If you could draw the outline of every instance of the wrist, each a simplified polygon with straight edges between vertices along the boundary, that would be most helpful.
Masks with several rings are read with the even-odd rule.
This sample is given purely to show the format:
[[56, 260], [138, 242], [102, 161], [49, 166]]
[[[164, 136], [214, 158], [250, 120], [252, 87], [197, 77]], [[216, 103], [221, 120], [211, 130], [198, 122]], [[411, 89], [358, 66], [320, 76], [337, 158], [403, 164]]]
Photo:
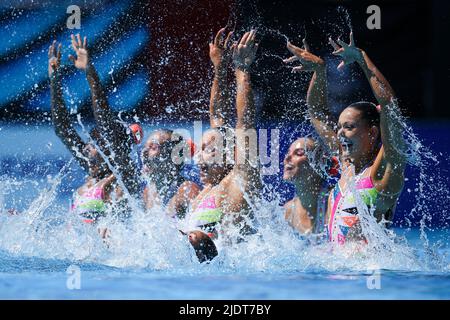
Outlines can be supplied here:
[[49, 78], [51, 83], [57, 83], [59, 80], [59, 74], [58, 70], [53, 70], [52, 73], [49, 74]]
[[244, 73], [250, 73], [251, 69], [251, 66], [243, 63], [235, 62], [234, 65], [235, 71], [238, 72], [238, 71]]
[[363, 50], [359, 49], [356, 51], [358, 52], [356, 57], [355, 60], [356, 60], [358, 64], [364, 64], [365, 62], [365, 58], [364, 58], [366, 54]]
[[314, 69], [315, 72], [319, 74], [325, 74], [326, 72], [326, 65], [324, 61], [320, 61], [322, 62], [317, 63]]
[[95, 69], [92, 63], [90, 62], [88, 62], [85, 69], [83, 70], [87, 73], [94, 72], [95, 70]]
[[238, 82], [243, 81], [249, 81], [250, 77], [250, 71], [247, 69], [243, 69], [236, 67], [235, 69], [235, 73], [236, 79]]
[[227, 69], [225, 65], [224, 64], [220, 64], [218, 65], [214, 65], [214, 76], [217, 78], [221, 78], [225, 77], [227, 73]]

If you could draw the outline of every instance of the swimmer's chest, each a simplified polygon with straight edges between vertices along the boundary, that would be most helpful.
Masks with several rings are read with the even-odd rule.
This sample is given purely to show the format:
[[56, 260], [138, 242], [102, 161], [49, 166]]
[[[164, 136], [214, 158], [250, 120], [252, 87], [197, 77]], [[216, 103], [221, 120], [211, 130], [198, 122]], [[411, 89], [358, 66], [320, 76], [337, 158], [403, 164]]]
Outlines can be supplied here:
[[206, 186], [198, 195], [194, 200], [192, 204], [192, 211], [196, 211], [197, 210], [199, 205], [207, 199], [210, 198], [214, 198], [215, 201], [214, 201], [217, 206], [216, 196], [220, 195], [220, 193], [216, 192], [218, 188], [210, 186]]
[[118, 187], [117, 186], [112, 188], [106, 188], [106, 184], [110, 183], [108, 177], [97, 182], [93, 179], [88, 180], [88, 181], [79, 188], [78, 188], [76, 192], [78, 196], [82, 196], [91, 194], [97, 190], [101, 190], [101, 198], [105, 201], [110, 201], [111, 199], [111, 191], [114, 191], [117, 197], [117, 198], [121, 198], [122, 194], [123, 194], [122, 190]]
[[192, 212], [196, 212], [200, 205], [206, 202], [214, 202], [214, 208], [220, 208], [224, 212], [240, 212], [248, 210], [248, 205], [242, 194], [238, 197], [231, 197], [228, 193], [225, 187], [221, 185], [218, 185], [213, 187], [209, 186], [205, 187], [192, 203]]

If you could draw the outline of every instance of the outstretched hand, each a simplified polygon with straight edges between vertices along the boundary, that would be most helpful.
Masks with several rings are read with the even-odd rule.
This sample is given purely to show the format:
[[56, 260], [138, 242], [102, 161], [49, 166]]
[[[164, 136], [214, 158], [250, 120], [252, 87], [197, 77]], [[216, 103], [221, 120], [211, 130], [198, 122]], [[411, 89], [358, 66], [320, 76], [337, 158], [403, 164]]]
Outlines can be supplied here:
[[255, 59], [258, 46], [255, 42], [255, 38], [256, 32], [255, 30], [251, 30], [250, 32], [246, 32], [242, 37], [239, 43], [234, 43], [233, 46], [233, 56], [232, 54], [234, 64], [237, 69], [248, 70], [248, 69]]
[[290, 63], [297, 60], [301, 62], [301, 66], [297, 66], [292, 68], [292, 72], [307, 71], [316, 71], [325, 65], [323, 60], [317, 56], [311, 53], [308, 45], [305, 39], [303, 39], [304, 48], [300, 48], [292, 44], [288, 40], [287, 45], [287, 49], [295, 55], [282, 61], [285, 63]]
[[225, 32], [226, 28], [221, 28], [218, 32], [213, 42], [209, 44], [209, 52], [210, 58], [213, 64], [216, 69], [220, 67], [225, 67], [230, 59], [232, 54], [232, 47], [231, 38], [234, 31], [229, 32], [225, 39]]
[[54, 73], [56, 73], [57, 72], [61, 64], [61, 44], [60, 44], [56, 47], [57, 43], [55, 39], [52, 44], [50, 46], [48, 52], [48, 59], [49, 57], [48, 64], [48, 74], [50, 78]]
[[80, 34], [77, 34], [76, 38], [72, 33], [71, 38], [71, 40], [72, 46], [76, 54], [76, 57], [72, 55], [69, 55], [69, 59], [73, 62], [75, 67], [78, 69], [82, 70], [86, 70], [88, 66], [89, 62], [89, 57], [87, 49], [87, 39], [85, 36], [82, 43], [81, 39]]
[[355, 46], [353, 35], [353, 31], [350, 34], [350, 42], [351, 43], [347, 44], [338, 38], [336, 43], [330, 36], [329, 43], [333, 46], [334, 50], [333, 54], [341, 57], [342, 59], [341, 63], [337, 67], [340, 71], [344, 66], [360, 60], [362, 57], [362, 53], [360, 49]]

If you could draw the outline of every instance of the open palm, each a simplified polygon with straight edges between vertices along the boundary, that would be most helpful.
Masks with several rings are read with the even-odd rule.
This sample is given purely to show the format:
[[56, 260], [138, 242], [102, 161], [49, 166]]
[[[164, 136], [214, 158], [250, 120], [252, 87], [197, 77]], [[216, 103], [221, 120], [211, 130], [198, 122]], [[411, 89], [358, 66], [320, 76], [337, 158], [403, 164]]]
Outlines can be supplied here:
[[209, 51], [211, 61], [216, 68], [222, 65], [226, 65], [228, 61], [231, 56], [231, 37], [234, 32], [230, 31], [225, 39], [225, 28], [221, 28], [217, 34], [213, 42], [209, 44], [210, 52]]
[[257, 48], [258, 50], [258, 44], [255, 43], [255, 37], [256, 31], [252, 29], [252, 31], [245, 33], [241, 39], [239, 43], [235, 43], [233, 46], [233, 60], [237, 68], [241, 68], [246, 69], [252, 64], [256, 56]]
[[342, 69], [346, 65], [350, 64], [359, 60], [363, 57], [360, 49], [356, 47], [353, 36], [353, 32], [350, 33], [350, 43], [348, 44], [337, 38], [337, 44], [330, 36], [329, 41], [334, 49], [333, 54], [342, 58], [341, 62], [337, 68]]
[[311, 53], [308, 45], [305, 39], [303, 41], [304, 47], [303, 49], [294, 45], [287, 41], [287, 48], [294, 56], [287, 59], [283, 60], [283, 62], [288, 63], [295, 61], [300, 61], [301, 65], [292, 68], [292, 72], [307, 71], [315, 71], [320, 68], [324, 66], [324, 61], [320, 58]]
[[71, 37], [72, 46], [75, 52], [76, 56], [70, 55], [69, 58], [74, 64], [74, 66], [78, 69], [82, 70], [86, 70], [88, 66], [89, 62], [89, 57], [87, 49], [87, 39], [88, 38], [84, 37], [84, 41], [82, 43], [81, 38], [79, 34], [78, 33], [76, 38], [73, 34]]

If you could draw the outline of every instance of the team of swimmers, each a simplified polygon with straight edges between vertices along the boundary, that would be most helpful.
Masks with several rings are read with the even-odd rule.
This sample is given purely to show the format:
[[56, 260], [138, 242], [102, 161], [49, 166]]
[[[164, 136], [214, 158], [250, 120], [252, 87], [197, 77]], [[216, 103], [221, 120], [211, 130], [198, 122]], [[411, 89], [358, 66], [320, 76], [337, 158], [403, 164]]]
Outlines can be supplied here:
[[[98, 219], [107, 214], [114, 214], [124, 221], [132, 212], [131, 200], [146, 209], [161, 205], [179, 226], [180, 233], [186, 237], [193, 247], [200, 262], [209, 261], [218, 254], [215, 242], [219, 236], [227, 242], [245, 241], [245, 236], [255, 232], [251, 222], [255, 214], [254, 208], [263, 191], [258, 160], [249, 155], [255, 152], [246, 139], [246, 132], [257, 129], [251, 70], [258, 48], [255, 30], [248, 31], [237, 41], [233, 41], [234, 34], [222, 28], [209, 46], [209, 54], [214, 70], [210, 101], [210, 129], [203, 134], [201, 144], [194, 154], [199, 171], [199, 182], [186, 173], [184, 161], [174, 161], [174, 155], [181, 159], [193, 150], [193, 146], [180, 135], [168, 129], [157, 129], [149, 135], [140, 154], [141, 168], [132, 155], [133, 145], [142, 141], [143, 131], [138, 125], [127, 126], [120, 122], [110, 108], [98, 75], [91, 61], [86, 38], [71, 35], [72, 47], [75, 54], [69, 57], [75, 67], [85, 73], [90, 87], [95, 126], [89, 133], [89, 140], [85, 143], [71, 124], [62, 93], [61, 64], [61, 45], [53, 42], [48, 51], [52, 118], [56, 133], [87, 174], [84, 184], [74, 192], [72, 208], [87, 223], [95, 224]], [[351, 33], [349, 43], [329, 39], [335, 54], [343, 59], [338, 69], [352, 63], [358, 64], [366, 76], [378, 103], [355, 102], [341, 112], [337, 121], [333, 120], [327, 105], [327, 78], [325, 62], [311, 52], [305, 41], [302, 49], [288, 42], [287, 50], [294, 55], [283, 62], [288, 63], [299, 61], [302, 65], [293, 67], [292, 72], [313, 72], [307, 95], [307, 103], [310, 119], [318, 138], [300, 137], [292, 143], [284, 159], [283, 179], [295, 186], [296, 196], [285, 204], [285, 217], [289, 224], [302, 234], [320, 234], [337, 244], [349, 242], [367, 242], [362, 231], [360, 215], [360, 199], [376, 220], [389, 223], [393, 218], [396, 203], [403, 187], [405, 162], [401, 148], [404, 144], [395, 118], [390, 116], [395, 96], [389, 84], [364, 51], [356, 47]], [[234, 71], [236, 90], [235, 104], [230, 96], [232, 91], [227, 80], [230, 69]], [[330, 175], [339, 176], [338, 181], [333, 187], [327, 181]], [[99, 230], [103, 238], [109, 237], [109, 230]], [[238, 236], [227, 231], [232, 227], [240, 231]]]

